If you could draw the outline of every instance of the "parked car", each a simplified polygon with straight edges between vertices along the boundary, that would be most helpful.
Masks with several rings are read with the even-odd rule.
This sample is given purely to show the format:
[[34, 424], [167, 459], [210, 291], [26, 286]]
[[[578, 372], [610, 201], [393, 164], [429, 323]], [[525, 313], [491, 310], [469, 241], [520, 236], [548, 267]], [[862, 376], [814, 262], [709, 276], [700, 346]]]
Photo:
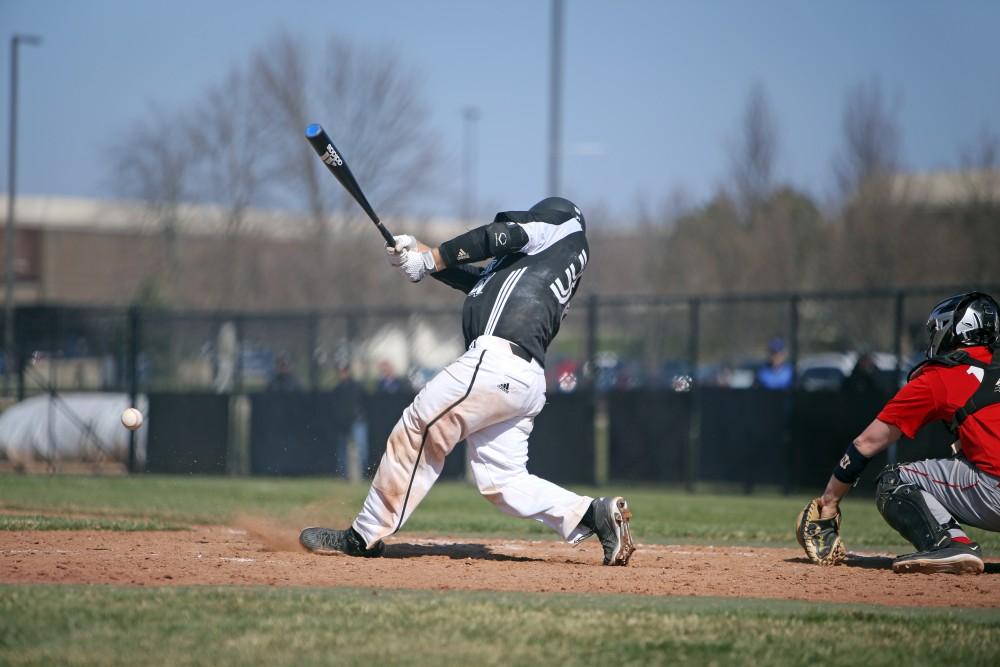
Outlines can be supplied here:
[[747, 389], [753, 386], [756, 375], [756, 371], [762, 361], [746, 359], [737, 361], [724, 361], [719, 363], [700, 365], [697, 374], [697, 383], [702, 386], [720, 387], [738, 389]]
[[[834, 352], [805, 355], [799, 358], [797, 366], [797, 387], [807, 391], [836, 391], [841, 389], [845, 381], [851, 374], [860, 356], [858, 352]], [[896, 378], [896, 355], [882, 352], [872, 352], [872, 357], [884, 384], [888, 388], [894, 388], [900, 384]]]

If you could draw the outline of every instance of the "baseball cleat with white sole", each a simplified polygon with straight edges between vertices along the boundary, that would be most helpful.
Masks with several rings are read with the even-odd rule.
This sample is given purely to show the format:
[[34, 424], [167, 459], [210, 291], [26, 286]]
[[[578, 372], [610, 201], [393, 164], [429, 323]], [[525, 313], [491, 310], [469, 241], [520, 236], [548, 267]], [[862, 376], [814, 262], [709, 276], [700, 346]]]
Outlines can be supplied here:
[[924, 573], [981, 574], [984, 570], [984, 563], [981, 557], [981, 547], [975, 543], [965, 544], [948, 539], [943, 545], [924, 551], [901, 556], [895, 559], [892, 566], [893, 571], [897, 573]]
[[631, 513], [626, 501], [621, 497], [601, 497], [593, 501], [595, 531], [602, 545], [604, 552], [604, 565], [615, 566], [626, 566], [635, 549], [629, 528]]

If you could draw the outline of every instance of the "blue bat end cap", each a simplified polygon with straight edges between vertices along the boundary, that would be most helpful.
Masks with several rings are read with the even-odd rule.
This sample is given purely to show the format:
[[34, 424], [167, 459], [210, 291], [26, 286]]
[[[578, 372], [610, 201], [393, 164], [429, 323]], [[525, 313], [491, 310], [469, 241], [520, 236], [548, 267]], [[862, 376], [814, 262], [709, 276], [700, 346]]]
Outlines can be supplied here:
[[306, 129], [306, 137], [315, 137], [322, 133], [323, 130], [321, 125], [313, 123], [309, 125]]

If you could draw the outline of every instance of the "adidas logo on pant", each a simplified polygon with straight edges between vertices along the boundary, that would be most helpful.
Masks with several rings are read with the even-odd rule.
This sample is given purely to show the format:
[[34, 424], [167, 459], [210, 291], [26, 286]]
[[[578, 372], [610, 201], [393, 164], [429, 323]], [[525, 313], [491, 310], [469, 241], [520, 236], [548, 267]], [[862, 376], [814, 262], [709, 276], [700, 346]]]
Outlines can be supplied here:
[[497, 385], [497, 389], [498, 387], [502, 392], [506, 394], [509, 393], [509, 383], [502, 383]]

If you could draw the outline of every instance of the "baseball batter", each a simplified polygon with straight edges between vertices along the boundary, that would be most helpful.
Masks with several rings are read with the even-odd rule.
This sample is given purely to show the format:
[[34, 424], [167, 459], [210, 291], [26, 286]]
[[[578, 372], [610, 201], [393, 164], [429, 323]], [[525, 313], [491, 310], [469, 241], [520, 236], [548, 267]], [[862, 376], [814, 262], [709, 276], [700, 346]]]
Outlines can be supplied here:
[[[527, 472], [528, 442], [534, 421], [545, 404], [544, 353], [557, 333], [589, 260], [584, 217], [579, 208], [566, 199], [551, 196], [525, 211], [499, 212], [492, 223], [473, 229], [432, 249], [408, 235], [396, 236], [396, 245], [387, 249], [389, 261], [414, 283], [429, 275], [465, 293], [462, 324], [467, 351], [425, 385], [394, 427], [361, 511], [346, 531], [312, 527], [302, 530], [299, 541], [307, 550], [322, 554], [342, 553], [353, 556], [379, 556], [384, 551], [383, 539], [401, 528], [440, 475], [446, 455], [464, 438], [474, 480], [483, 496], [508, 515], [538, 520], [574, 544], [596, 533], [602, 545], [605, 565], [626, 565], [635, 548], [629, 530], [630, 511], [623, 497], [590, 498], [573, 493]], [[484, 268], [470, 264], [489, 259]]]
[[918, 550], [893, 560], [894, 572], [919, 572], [980, 573], [984, 571], [981, 549], [962, 529], [961, 524], [1000, 532], [1000, 323], [997, 302], [988, 294], [973, 292], [954, 296], [937, 303], [927, 322], [929, 341], [926, 360], [912, 371], [908, 381], [884, 407], [875, 420], [854, 440], [836, 466], [823, 495], [806, 506], [797, 523], [798, 538], [812, 561], [832, 565], [846, 556], [839, 537], [840, 518], [839, 503], [856, 482], [870, 459], [902, 435], [912, 439], [918, 430], [932, 421], [942, 420], [957, 439], [955, 457], [889, 465], [877, 477], [876, 506], [887, 522]]

